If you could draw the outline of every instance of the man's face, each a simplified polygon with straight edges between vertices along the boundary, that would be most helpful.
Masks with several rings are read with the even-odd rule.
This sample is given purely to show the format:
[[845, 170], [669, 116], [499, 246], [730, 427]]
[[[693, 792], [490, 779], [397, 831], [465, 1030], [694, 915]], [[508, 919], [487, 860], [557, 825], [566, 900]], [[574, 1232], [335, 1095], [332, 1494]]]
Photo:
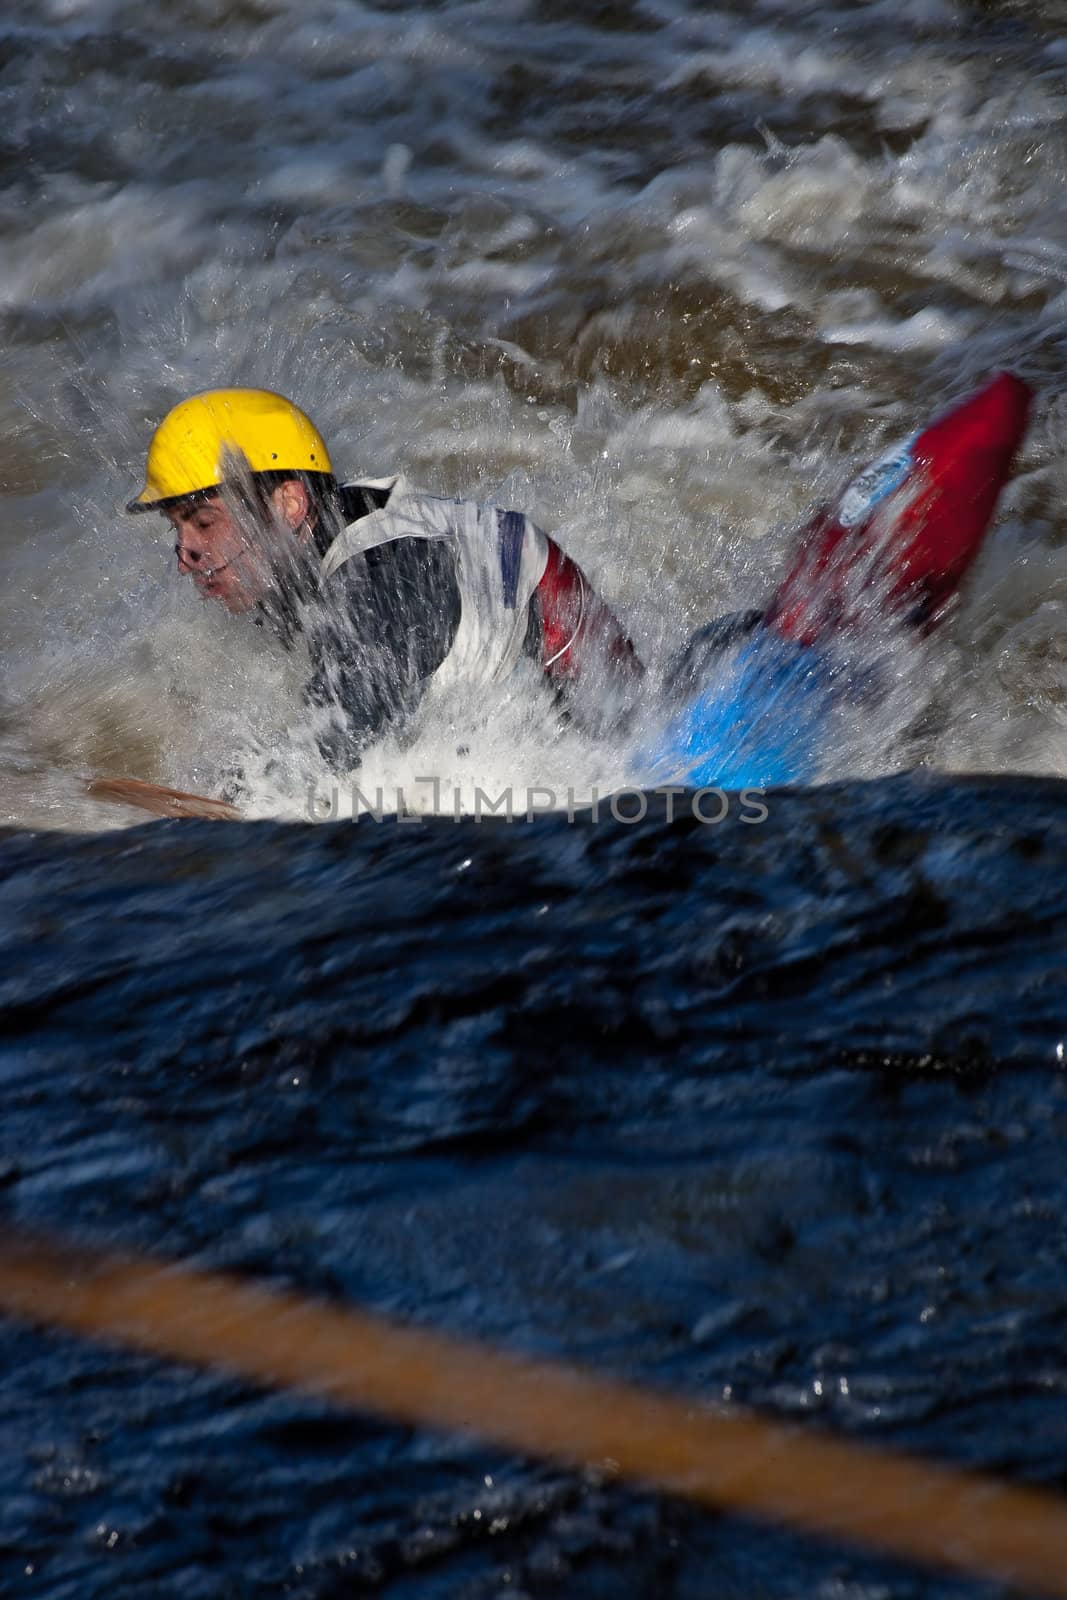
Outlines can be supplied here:
[[[187, 501], [164, 512], [177, 535], [175, 547], [180, 574], [191, 576], [201, 598], [219, 601], [235, 615], [250, 610], [263, 598], [271, 584], [271, 567], [266, 546], [279, 538], [278, 530], [265, 529], [261, 537], [236, 515], [222, 495], [212, 494], [209, 498]], [[300, 505], [291, 505], [283, 490], [303, 488], [286, 484], [275, 491], [272, 500], [284, 538], [306, 512], [306, 495]]]

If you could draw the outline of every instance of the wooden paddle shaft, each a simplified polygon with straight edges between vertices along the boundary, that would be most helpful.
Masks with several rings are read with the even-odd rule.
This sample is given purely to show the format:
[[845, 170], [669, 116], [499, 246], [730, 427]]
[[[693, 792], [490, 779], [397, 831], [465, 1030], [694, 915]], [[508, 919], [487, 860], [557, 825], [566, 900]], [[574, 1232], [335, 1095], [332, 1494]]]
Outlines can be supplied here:
[[386, 1321], [374, 1315], [253, 1286], [231, 1277], [114, 1255], [65, 1251], [51, 1242], [9, 1235], [0, 1240], [0, 1307], [13, 1314], [189, 1362], [222, 1368], [264, 1385], [293, 1386], [404, 1423], [470, 1432], [496, 1445], [576, 1466], [588, 1465], [717, 1508], [746, 1513], [984, 1579], [997, 1579], [1051, 1596], [1067, 1597], [1067, 1502], [1045, 1492], [779, 1425], [744, 1413], [712, 1411], [695, 1402]]
[[239, 809], [226, 801], [170, 788], [131, 778], [110, 778], [99, 777], [86, 780], [86, 791], [92, 798], [125, 804], [161, 817], [195, 818], [217, 820], [240, 820], [242, 815]]

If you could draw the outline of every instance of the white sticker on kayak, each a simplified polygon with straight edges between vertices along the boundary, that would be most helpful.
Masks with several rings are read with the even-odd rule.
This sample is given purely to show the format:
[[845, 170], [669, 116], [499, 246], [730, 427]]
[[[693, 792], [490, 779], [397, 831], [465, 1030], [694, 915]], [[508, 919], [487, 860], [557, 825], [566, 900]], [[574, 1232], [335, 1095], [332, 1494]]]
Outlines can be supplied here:
[[877, 504], [898, 488], [908, 475], [914, 464], [912, 451], [918, 435], [913, 435], [908, 441], [898, 446], [861, 472], [846, 489], [841, 498], [836, 519], [845, 528], [856, 526], [868, 517]]

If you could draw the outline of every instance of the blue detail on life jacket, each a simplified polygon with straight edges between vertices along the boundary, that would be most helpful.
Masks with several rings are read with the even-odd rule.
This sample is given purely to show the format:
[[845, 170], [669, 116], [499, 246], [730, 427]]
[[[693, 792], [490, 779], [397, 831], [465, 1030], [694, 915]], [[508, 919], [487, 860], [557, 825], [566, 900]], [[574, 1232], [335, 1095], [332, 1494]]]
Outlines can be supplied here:
[[499, 553], [503, 585], [504, 604], [507, 609], [514, 609], [517, 602], [518, 585], [526, 524], [526, 517], [520, 512], [497, 510]]

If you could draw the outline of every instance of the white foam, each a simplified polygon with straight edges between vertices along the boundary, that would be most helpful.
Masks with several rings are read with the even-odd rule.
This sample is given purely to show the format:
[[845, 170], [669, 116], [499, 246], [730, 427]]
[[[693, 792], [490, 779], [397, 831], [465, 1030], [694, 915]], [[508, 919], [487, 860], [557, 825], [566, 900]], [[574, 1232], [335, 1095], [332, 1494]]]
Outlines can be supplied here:
[[828, 343], [849, 344], [865, 344], [880, 348], [900, 351], [929, 349], [960, 342], [975, 325], [975, 317], [960, 313], [953, 317], [935, 310], [923, 310], [900, 322], [882, 318], [863, 322], [836, 325], [821, 330]]

